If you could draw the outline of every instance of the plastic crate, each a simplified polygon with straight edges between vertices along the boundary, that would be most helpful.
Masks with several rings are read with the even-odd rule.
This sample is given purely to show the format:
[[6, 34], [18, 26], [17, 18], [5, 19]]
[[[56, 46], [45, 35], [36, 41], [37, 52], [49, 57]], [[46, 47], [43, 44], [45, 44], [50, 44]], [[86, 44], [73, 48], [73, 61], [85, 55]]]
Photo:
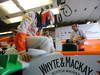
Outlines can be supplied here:
[[8, 55], [0, 55], [0, 75], [10, 75], [12, 73], [22, 69], [22, 64], [21, 63], [17, 61], [18, 57], [18, 55], [16, 54], [12, 54]]

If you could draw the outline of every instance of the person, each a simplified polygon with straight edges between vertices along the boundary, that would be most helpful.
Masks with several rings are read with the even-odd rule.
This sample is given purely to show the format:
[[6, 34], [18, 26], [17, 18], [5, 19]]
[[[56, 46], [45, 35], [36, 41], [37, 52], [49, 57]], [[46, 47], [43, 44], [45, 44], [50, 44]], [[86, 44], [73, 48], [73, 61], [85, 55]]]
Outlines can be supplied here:
[[85, 38], [86, 40], [86, 37], [82, 31], [83, 30], [78, 29], [78, 28], [77, 24], [73, 24], [72, 26], [72, 30], [74, 31], [71, 32], [70, 39], [74, 42], [78, 44], [85, 42], [84, 41]]
[[82, 31], [82, 30], [79, 29], [77, 24], [73, 24], [72, 26], [72, 30], [74, 30], [70, 33], [71, 35], [70, 34], [70, 39], [73, 43], [73, 44], [77, 46], [77, 50], [82, 51], [84, 51], [84, 41], [86, 40], [86, 36], [85, 35]]
[[22, 60], [27, 61], [31, 60], [30, 59], [30, 57], [27, 53], [27, 51], [30, 47], [31, 48], [37, 49], [44, 50], [49, 53], [51, 48], [49, 39], [47, 37], [37, 36], [36, 35], [38, 31], [38, 33], [42, 31], [37, 27], [37, 21], [38, 23], [36, 15], [34, 11], [31, 12], [27, 13], [23, 16], [23, 20], [22, 21], [18, 27], [18, 32], [16, 34], [16, 39], [17, 37], [16, 42], [16, 48], [22, 58]]
[[55, 51], [53, 38], [50, 36], [50, 32], [46, 30], [47, 31], [43, 31], [42, 36], [47, 37], [48, 37], [51, 45], [51, 52], [54, 52]]

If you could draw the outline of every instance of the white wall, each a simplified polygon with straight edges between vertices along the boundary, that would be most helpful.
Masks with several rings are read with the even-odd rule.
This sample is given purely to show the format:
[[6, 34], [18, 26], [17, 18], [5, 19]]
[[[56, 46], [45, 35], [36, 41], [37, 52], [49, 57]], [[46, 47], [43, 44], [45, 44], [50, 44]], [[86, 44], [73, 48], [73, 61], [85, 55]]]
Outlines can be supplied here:
[[100, 39], [100, 25], [98, 24], [85, 24], [83, 25], [80, 26], [81, 31], [82, 29], [85, 34], [88, 40], [89, 39]]

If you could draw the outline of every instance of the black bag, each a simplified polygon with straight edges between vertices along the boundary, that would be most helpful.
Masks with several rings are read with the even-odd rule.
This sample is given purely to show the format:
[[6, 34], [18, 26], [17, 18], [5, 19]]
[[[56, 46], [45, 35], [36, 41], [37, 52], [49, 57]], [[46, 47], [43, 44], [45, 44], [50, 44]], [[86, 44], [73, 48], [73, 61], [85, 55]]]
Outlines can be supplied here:
[[65, 51], [77, 51], [77, 45], [73, 43], [66, 43], [68, 44], [63, 44], [62, 46], [62, 50]]

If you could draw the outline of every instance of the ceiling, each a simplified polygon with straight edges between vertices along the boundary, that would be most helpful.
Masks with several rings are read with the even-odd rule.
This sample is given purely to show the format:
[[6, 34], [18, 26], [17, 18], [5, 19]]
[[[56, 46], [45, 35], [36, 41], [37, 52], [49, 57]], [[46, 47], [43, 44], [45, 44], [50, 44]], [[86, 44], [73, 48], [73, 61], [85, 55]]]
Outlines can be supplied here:
[[[33, 10], [36, 11], [40, 11], [42, 7], [44, 9], [51, 8], [55, 8], [62, 7], [61, 11], [60, 9], [60, 14], [57, 14], [56, 17], [56, 23], [58, 26], [67, 25], [74, 23], [86, 23], [88, 21], [96, 22], [99, 18], [100, 20], [100, 0], [54, 0], [50, 3], [46, 4], [44, 4], [44, 6], [41, 5], [37, 7], [32, 8], [32, 7], [29, 8], [22, 4], [21, 3], [20, 1], [23, 1], [21, 0], [0, 0], [0, 32], [8, 31], [9, 30], [13, 28], [16, 28], [19, 24], [19, 23], [21, 20], [19, 17], [18, 20], [19, 21], [11, 22], [8, 20], [13, 18], [22, 16], [25, 12], [28, 12]], [[7, 2], [11, 2], [12, 4], [12, 1], [14, 5], [10, 5], [10, 6], [9, 10], [4, 10], [4, 6], [5, 6]], [[8, 13], [8, 11], [12, 10], [10, 8], [14, 9], [11, 7], [16, 7], [17, 12], [13, 11]], [[31, 6], [28, 1], [27, 3], [26, 1], [26, 5], [29, 6]], [[1, 6], [3, 2], [4, 4], [4, 5], [2, 8]], [[36, 0], [29, 0], [32, 1], [38, 1]], [[8, 8], [7, 5], [6, 7]], [[45, 0], [41, 0], [43, 1]], [[50, 1], [52, 0], [48, 0]]]

